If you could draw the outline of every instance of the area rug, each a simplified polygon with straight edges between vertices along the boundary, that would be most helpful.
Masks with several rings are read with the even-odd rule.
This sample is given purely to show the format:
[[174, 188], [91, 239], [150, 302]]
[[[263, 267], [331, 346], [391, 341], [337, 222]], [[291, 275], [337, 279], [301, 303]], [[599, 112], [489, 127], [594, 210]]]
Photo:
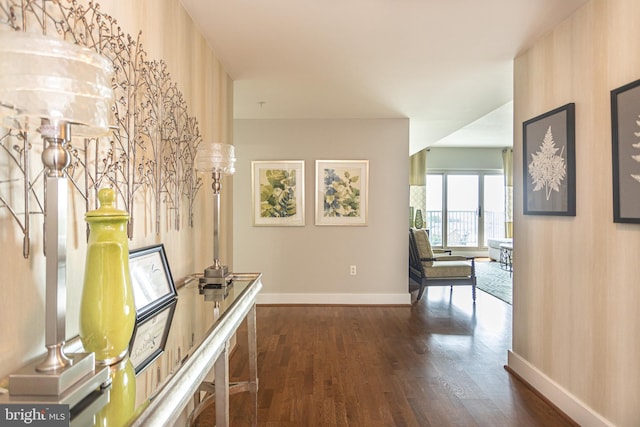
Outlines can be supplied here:
[[501, 268], [499, 262], [493, 261], [476, 260], [475, 265], [476, 266], [477, 288], [478, 288], [512, 305], [512, 276], [509, 271], [507, 271]]

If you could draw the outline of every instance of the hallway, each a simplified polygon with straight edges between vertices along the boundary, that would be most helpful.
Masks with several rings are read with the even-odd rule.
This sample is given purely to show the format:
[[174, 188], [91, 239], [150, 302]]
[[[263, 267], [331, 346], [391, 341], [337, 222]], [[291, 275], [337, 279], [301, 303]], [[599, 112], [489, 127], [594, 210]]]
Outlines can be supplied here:
[[[454, 288], [452, 295], [447, 287], [429, 288], [420, 302], [410, 307], [354, 306], [257, 306], [259, 382], [258, 426], [488, 426], [568, 426], [573, 425], [504, 369], [511, 340], [511, 306], [479, 290], [475, 310], [471, 302], [471, 290], [467, 287]], [[249, 373], [246, 358], [246, 327], [238, 335], [238, 346], [231, 360], [230, 372], [232, 381], [246, 379]], [[231, 397], [232, 426], [248, 425], [249, 404], [246, 392]], [[201, 419], [203, 426], [212, 414], [210, 410]]]

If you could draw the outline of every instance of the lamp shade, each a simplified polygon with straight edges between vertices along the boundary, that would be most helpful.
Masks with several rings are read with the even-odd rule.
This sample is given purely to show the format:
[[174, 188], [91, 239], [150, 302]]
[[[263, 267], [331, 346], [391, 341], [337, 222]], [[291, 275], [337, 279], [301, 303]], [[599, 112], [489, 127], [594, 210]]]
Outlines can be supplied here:
[[221, 143], [202, 143], [198, 148], [196, 160], [196, 169], [200, 171], [220, 172], [226, 174], [233, 174], [235, 171], [235, 163], [236, 159], [233, 145]]
[[62, 40], [54, 39], [33, 33], [5, 30], [0, 32], [0, 115], [3, 127], [27, 130], [34, 130], [39, 127], [42, 119], [48, 119], [52, 124], [63, 122], [80, 125], [74, 128], [74, 133], [82, 136], [93, 137], [106, 134], [112, 126], [114, 95], [112, 84], [113, 67], [110, 61], [91, 49]]

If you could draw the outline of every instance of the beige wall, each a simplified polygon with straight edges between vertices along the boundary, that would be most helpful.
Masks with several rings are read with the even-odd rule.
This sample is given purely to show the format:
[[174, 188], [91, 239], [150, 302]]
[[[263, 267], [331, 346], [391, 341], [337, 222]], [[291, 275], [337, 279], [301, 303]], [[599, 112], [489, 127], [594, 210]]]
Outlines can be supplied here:
[[[234, 133], [238, 163], [234, 183], [234, 266], [237, 271], [262, 271], [264, 287], [259, 302], [312, 303], [409, 303], [407, 271], [408, 255], [407, 235], [408, 219], [408, 142], [409, 122], [405, 119], [382, 120], [236, 120]], [[314, 226], [315, 160], [352, 159], [368, 159], [370, 163], [369, 178], [369, 219], [367, 227]], [[251, 160], [305, 160], [306, 227], [253, 227], [251, 215]], [[357, 276], [349, 276], [349, 265], [357, 265]]]
[[[204, 141], [219, 141], [232, 143], [232, 82], [177, 0], [156, 1], [144, 0], [129, 2], [114, 0], [104, 0], [100, 2], [102, 12], [115, 17], [123, 30], [135, 36], [142, 30], [141, 40], [150, 60], [165, 60], [173, 80], [185, 97], [190, 115], [197, 118]], [[0, 209], [0, 239], [2, 246], [0, 261], [1, 281], [3, 296], [0, 300], [0, 323], [3, 327], [0, 336], [0, 379], [14, 371], [31, 359], [44, 353], [44, 258], [42, 254], [42, 216], [34, 216], [32, 226], [32, 256], [28, 259], [22, 258], [22, 235], [17, 225], [9, 216], [6, 209]], [[180, 232], [170, 230], [165, 221], [159, 236], [148, 226], [149, 218], [137, 222], [134, 238], [130, 243], [130, 249], [164, 242], [174, 278], [177, 280], [191, 273], [200, 271], [212, 262], [212, 201], [209, 177], [205, 177], [204, 185], [199, 191], [195, 211], [195, 226], [192, 230], [184, 222]], [[79, 306], [84, 269], [85, 249], [82, 203], [76, 195], [72, 200], [72, 214], [69, 227], [68, 258], [67, 337], [77, 335]], [[222, 244], [222, 255], [231, 258], [231, 205], [224, 210]], [[230, 181], [223, 190], [226, 198], [231, 198], [232, 186]], [[139, 203], [135, 208], [143, 214], [148, 211]]]
[[[640, 291], [639, 278], [640, 225], [613, 224], [612, 205], [612, 165], [610, 102], [610, 90], [640, 78], [640, 29], [638, 22], [640, 3], [636, 0], [593, 0], [515, 60], [515, 90], [514, 201], [515, 209], [513, 343], [510, 365], [583, 425], [640, 426], [640, 365], [637, 360], [640, 349], [637, 328], [640, 323]], [[522, 202], [522, 140], [522, 122], [571, 101], [576, 103], [576, 179], [577, 213], [576, 217], [524, 216]]]

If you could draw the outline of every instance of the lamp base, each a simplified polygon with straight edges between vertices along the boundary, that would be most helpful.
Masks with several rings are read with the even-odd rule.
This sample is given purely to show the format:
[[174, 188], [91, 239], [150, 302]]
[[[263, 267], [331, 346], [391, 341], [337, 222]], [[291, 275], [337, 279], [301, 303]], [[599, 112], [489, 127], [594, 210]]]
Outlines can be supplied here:
[[39, 402], [68, 404], [71, 408], [82, 400], [93, 391], [109, 381], [109, 371], [107, 367], [99, 368], [96, 372], [95, 359], [94, 353], [77, 353], [67, 355], [73, 363], [55, 372], [46, 373], [36, 370], [41, 361], [36, 361], [11, 374], [9, 378], [9, 402], [15, 403], [22, 402]]
[[227, 266], [221, 266], [223, 265], [215, 266], [216, 265], [206, 268], [204, 272], [204, 276], [199, 278], [199, 286], [202, 288], [222, 288], [228, 286], [231, 282], [231, 275], [228, 270]]
[[229, 296], [231, 287], [233, 286], [230, 285], [222, 287], [209, 287], [199, 286], [199, 294], [204, 295], [204, 301], [214, 301], [219, 302], [225, 300]]

